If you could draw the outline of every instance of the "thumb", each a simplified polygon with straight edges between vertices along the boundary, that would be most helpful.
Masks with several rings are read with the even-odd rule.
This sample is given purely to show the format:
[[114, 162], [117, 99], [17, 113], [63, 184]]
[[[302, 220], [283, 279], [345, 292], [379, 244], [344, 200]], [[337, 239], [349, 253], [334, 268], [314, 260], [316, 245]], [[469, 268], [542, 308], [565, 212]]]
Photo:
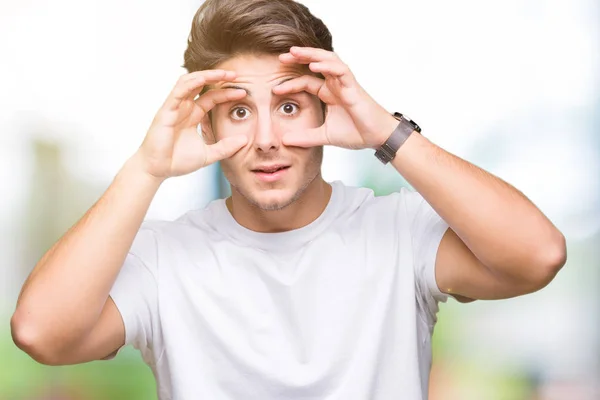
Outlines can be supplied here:
[[325, 145], [330, 144], [325, 134], [325, 130], [322, 125], [321, 127], [311, 129], [292, 131], [286, 132], [282, 137], [282, 141], [284, 145], [288, 146], [307, 147], [312, 147]]
[[224, 138], [213, 144], [207, 146], [207, 150], [206, 165], [209, 165], [218, 161], [228, 158], [232, 156], [243, 147], [247, 144], [248, 138], [244, 135], [238, 135], [230, 137]]

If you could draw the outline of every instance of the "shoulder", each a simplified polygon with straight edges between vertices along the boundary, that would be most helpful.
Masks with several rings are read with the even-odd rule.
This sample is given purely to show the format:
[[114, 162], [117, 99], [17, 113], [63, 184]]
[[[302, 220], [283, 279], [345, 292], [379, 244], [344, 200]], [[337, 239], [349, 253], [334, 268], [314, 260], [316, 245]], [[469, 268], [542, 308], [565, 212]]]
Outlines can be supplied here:
[[386, 232], [394, 233], [399, 229], [400, 223], [405, 222], [408, 227], [414, 220], [414, 214], [411, 210], [415, 208], [412, 204], [418, 204], [420, 197], [417, 193], [405, 188], [401, 188], [396, 192], [377, 196], [372, 188], [356, 187], [341, 185], [339, 190], [342, 195], [337, 203], [337, 223], [345, 227], [359, 229], [363, 231], [373, 231], [380, 235]]
[[340, 203], [345, 207], [355, 210], [360, 210], [364, 212], [379, 212], [385, 210], [396, 210], [418, 206], [423, 199], [419, 193], [405, 187], [401, 187], [398, 191], [383, 195], [376, 195], [373, 189], [365, 187], [348, 186], [338, 181], [334, 182], [338, 186], [339, 190], [342, 194]]
[[188, 211], [174, 220], [160, 220], [148, 219], [143, 222], [136, 236], [133, 249], [137, 246], [156, 246], [168, 242], [176, 242], [191, 237], [205, 236], [217, 232], [216, 228], [217, 210], [219, 200], [211, 201], [206, 207]]

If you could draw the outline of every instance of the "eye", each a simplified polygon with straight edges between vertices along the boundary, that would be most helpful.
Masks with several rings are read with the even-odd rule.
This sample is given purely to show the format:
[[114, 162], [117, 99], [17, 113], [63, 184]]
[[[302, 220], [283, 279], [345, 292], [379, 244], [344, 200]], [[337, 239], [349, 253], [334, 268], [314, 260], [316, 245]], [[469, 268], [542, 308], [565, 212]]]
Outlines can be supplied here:
[[250, 111], [247, 108], [243, 107], [236, 107], [230, 111], [230, 117], [235, 120], [245, 120], [250, 115]]
[[299, 111], [299, 107], [296, 104], [292, 103], [284, 103], [280, 108], [280, 109], [286, 116], [290, 116], [294, 115]]

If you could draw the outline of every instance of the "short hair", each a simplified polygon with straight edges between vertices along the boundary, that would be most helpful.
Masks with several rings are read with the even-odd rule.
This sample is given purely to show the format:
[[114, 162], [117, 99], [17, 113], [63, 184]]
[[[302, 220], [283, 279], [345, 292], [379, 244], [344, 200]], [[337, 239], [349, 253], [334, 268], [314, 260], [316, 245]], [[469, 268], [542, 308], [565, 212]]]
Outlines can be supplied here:
[[285, 53], [293, 46], [321, 48], [333, 52], [331, 33], [323, 22], [312, 14], [307, 7], [293, 0], [206, 0], [197, 11], [193, 20], [187, 48], [184, 54], [184, 68], [189, 72], [211, 69], [233, 57], [246, 54], [261, 55], [265, 54], [274, 55]]

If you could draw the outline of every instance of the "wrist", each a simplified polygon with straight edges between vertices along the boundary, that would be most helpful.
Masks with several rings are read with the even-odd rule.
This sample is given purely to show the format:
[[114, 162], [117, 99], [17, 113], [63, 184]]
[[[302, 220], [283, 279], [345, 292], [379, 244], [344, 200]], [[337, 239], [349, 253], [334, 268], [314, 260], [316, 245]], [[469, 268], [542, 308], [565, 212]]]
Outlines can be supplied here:
[[158, 189], [162, 183], [166, 180], [166, 177], [158, 177], [148, 172], [146, 165], [140, 153], [136, 152], [127, 160], [119, 172], [118, 175], [130, 178], [139, 183], [150, 188], [154, 188]]
[[389, 139], [394, 131], [398, 125], [399, 121], [387, 112], [385, 116], [382, 120], [379, 137], [372, 149], [377, 150], [383, 146], [385, 142]]
[[420, 133], [421, 129], [414, 121], [400, 113], [396, 112], [391, 115], [395, 122], [395, 127], [392, 132], [385, 141], [375, 152], [375, 157], [380, 160], [383, 164], [387, 164], [395, 158], [398, 151], [409, 137], [411, 137], [414, 132]]

